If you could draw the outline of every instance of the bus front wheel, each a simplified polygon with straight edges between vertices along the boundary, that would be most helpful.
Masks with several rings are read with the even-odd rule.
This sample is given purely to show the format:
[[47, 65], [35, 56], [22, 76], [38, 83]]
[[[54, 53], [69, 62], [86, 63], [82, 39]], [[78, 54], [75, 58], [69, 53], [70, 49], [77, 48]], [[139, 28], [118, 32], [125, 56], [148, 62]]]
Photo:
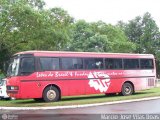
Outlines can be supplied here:
[[47, 86], [49, 87], [46, 87], [43, 93], [43, 98], [45, 102], [55, 102], [59, 100], [60, 96], [59, 91], [56, 87], [52, 86]]
[[127, 96], [131, 95], [134, 91], [132, 84], [131, 84], [127, 82], [128, 83], [125, 83], [123, 84], [121, 93], [123, 96]]

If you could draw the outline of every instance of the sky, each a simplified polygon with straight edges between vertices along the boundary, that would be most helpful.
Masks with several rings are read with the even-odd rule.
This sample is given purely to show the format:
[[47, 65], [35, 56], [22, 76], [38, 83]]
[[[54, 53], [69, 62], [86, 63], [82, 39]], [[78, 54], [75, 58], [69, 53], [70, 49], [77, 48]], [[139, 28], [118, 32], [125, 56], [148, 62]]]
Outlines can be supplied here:
[[43, 0], [46, 2], [46, 6], [49, 8], [54, 7], [60, 7], [67, 11], [70, 15], [71, 16], [75, 18], [76, 20], [83, 19], [88, 22], [96, 22], [100, 20], [108, 24], [111, 24], [115, 25], [118, 21], [123, 20], [121, 21], [127, 22], [130, 20], [134, 19], [137, 16], [142, 16], [145, 14], [143, 13], [149, 12], [154, 20], [156, 21], [156, 23], [159, 27], [160, 29], [160, 0]]

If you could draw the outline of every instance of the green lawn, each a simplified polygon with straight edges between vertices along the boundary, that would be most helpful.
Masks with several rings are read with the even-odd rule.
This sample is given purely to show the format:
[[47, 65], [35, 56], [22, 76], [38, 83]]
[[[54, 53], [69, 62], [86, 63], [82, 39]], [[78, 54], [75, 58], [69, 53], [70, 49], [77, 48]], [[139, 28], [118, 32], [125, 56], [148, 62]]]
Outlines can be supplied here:
[[157, 96], [160, 96], [160, 88], [158, 87], [150, 89], [149, 90], [139, 91], [134, 94], [130, 96], [122, 96], [118, 95], [112, 96], [107, 96], [103, 94], [98, 95], [82, 96], [63, 97], [61, 101], [57, 102], [46, 103], [44, 102], [37, 102], [32, 99], [26, 100], [0, 100], [0, 106], [17, 107], [33, 107], [38, 106], [36, 107], [51, 106], [56, 106], [73, 105], [85, 104], [98, 103], [107, 102], [116, 101], [125, 100], [141, 98]]

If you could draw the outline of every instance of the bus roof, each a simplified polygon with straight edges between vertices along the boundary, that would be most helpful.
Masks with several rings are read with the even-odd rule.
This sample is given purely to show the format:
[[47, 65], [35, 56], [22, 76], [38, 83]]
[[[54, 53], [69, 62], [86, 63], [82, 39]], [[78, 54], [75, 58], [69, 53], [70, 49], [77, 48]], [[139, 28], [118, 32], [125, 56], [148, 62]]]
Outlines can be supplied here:
[[129, 57], [130, 58], [153, 58], [155, 57], [151, 54], [143, 54], [127, 53], [110, 53], [94, 52], [79, 52], [63, 51], [38, 51], [34, 50], [32, 51], [25, 51], [14, 54], [15, 55], [20, 55], [31, 54], [35, 56], [43, 56], [58, 57], [106, 57], [121, 58], [119, 57], [125, 58]]

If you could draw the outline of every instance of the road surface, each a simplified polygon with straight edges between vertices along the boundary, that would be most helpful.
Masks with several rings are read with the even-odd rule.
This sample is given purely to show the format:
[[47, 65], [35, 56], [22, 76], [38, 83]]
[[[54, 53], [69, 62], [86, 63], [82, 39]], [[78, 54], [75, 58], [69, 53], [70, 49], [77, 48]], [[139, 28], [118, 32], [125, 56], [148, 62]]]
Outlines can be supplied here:
[[[59, 120], [99, 120], [116, 119], [121, 119], [122, 115], [126, 115], [123, 117], [127, 117], [128, 119], [132, 117], [132, 119], [141, 119], [139, 118], [148, 119], [153, 118], [153, 117], [158, 120], [159, 118], [160, 120], [160, 99], [155, 99], [157, 100], [142, 101], [138, 102], [124, 103], [110, 105], [96, 106], [92, 107], [76, 108], [59, 109], [49, 110], [5, 110], [1, 111], [1, 113], [5, 118], [4, 113], [9, 118], [10, 116], [13, 117], [21, 118], [23, 120], [33, 120], [31, 119], [38, 120], [51, 120], [49, 119]], [[148, 116], [148, 114], [151, 114], [151, 116]], [[139, 116], [134, 116], [136, 115], [141, 115]], [[132, 116], [129, 115], [132, 114]], [[16, 115], [18, 116], [13, 116]], [[130, 116], [125, 116], [128, 115]], [[158, 117], [157, 115], [158, 113]]]

